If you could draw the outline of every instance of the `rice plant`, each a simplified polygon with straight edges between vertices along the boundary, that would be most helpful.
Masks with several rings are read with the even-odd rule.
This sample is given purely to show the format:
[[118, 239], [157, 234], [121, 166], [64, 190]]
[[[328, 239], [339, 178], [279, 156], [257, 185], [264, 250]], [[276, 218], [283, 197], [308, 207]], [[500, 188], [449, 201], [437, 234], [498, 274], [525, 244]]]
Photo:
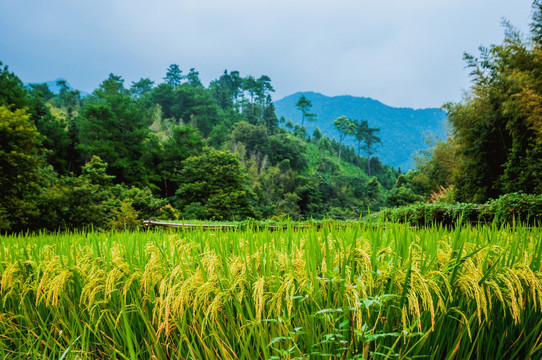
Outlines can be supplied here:
[[542, 355], [542, 232], [538, 228], [494, 226], [414, 229], [401, 225], [374, 226], [370, 225], [324, 223], [321, 227], [297, 228], [289, 226], [282, 230], [246, 228], [242, 230], [210, 231], [197, 230], [114, 232], [86, 232], [5, 236], [0, 238], [0, 354], [1, 358], [72, 359], [366, 359], [539, 359]]

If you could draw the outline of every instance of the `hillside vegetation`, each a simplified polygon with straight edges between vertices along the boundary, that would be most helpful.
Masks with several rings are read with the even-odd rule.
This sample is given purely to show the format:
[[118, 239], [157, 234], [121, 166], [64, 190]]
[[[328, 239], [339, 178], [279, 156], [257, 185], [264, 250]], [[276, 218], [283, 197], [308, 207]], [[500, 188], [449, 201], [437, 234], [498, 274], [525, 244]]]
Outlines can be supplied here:
[[238, 220], [248, 218], [282, 218], [301, 219], [331, 217], [358, 218], [363, 211], [376, 210], [384, 205], [399, 173], [373, 157], [370, 161], [371, 177], [366, 174], [367, 158], [357, 155], [353, 147], [343, 145], [321, 134], [309, 136], [304, 129], [287, 130], [279, 126], [271, 96], [274, 90], [268, 77], [240, 76], [237, 71], [226, 72], [207, 87], [201, 84], [197, 71], [193, 68], [185, 75], [177, 64], [172, 64], [167, 70], [163, 82], [158, 84], [144, 78], [126, 87], [121, 76], [111, 74], [92, 93], [84, 97], [62, 80], [57, 82], [58, 93], [50, 90], [47, 84], [32, 84], [26, 87], [6, 66], [0, 68], [0, 129], [3, 140], [0, 151], [0, 167], [3, 173], [0, 190], [0, 231], [17, 231], [31, 229], [72, 229], [86, 226], [107, 227], [135, 226], [138, 220], [147, 218]]
[[[427, 109], [395, 108], [369, 98], [348, 96], [339, 96], [329, 97], [315, 92], [304, 92], [291, 95], [274, 102], [277, 116], [290, 120], [295, 124], [301, 122], [301, 114], [296, 106], [298, 100], [303, 94], [312, 104], [312, 112], [317, 116], [317, 121], [305, 123], [308, 133], [312, 134], [317, 126], [325, 136], [337, 139], [339, 134], [333, 124], [334, 120], [343, 115], [351, 119], [367, 120], [369, 125], [380, 129], [381, 144], [377, 147], [375, 155], [385, 164], [407, 171], [414, 168], [414, 157], [420, 150], [427, 149], [427, 140], [436, 141], [446, 139], [446, 112], [435, 108]], [[354, 145], [354, 139], [348, 137], [345, 144]]]

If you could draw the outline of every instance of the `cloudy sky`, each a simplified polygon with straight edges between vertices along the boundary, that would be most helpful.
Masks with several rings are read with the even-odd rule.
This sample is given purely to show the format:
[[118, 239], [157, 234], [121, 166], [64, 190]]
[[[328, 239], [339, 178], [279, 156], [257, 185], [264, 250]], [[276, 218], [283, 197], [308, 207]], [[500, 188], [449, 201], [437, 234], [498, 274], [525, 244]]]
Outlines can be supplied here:
[[204, 0], [98, 0], [88, 1], [66, 0], [0, 0], [0, 60], [26, 82], [42, 82], [65, 77], [74, 88], [90, 92], [111, 72], [124, 78], [127, 86], [144, 76], [160, 82], [169, 64], [176, 63], [186, 72], [192, 67], [196, 68], [205, 84], [221, 75], [224, 69], [240, 71], [242, 76], [266, 74], [271, 77], [276, 99], [298, 91], [316, 91], [328, 95], [348, 95], [372, 97], [389, 105], [419, 108], [440, 106], [447, 101], [459, 101], [469, 86], [468, 72], [461, 57], [465, 51], [476, 54], [479, 46], [500, 43], [503, 37], [501, 18], [505, 18], [526, 34], [531, 14], [531, 0]]

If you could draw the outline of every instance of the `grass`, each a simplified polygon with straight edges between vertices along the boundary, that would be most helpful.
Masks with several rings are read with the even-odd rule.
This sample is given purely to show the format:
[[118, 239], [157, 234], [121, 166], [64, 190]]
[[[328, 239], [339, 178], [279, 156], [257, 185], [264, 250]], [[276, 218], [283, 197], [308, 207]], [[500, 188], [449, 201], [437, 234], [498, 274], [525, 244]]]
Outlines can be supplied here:
[[156, 359], [415, 359], [539, 359], [542, 355], [542, 235], [538, 228], [492, 226], [414, 229], [402, 225], [370, 226], [327, 223], [319, 227], [295, 228], [273, 231], [250, 228], [221, 231], [185, 230], [163, 230], [107, 233], [91, 232], [5, 236], [0, 238], [0, 352], [1, 358]]

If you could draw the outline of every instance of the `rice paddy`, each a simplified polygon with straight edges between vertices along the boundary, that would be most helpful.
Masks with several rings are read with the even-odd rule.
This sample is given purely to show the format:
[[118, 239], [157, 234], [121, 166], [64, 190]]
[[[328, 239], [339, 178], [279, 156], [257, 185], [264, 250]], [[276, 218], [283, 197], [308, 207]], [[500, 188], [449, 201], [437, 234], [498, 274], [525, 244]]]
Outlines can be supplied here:
[[340, 225], [328, 223], [318, 228], [253, 229], [214, 231], [193, 230], [121, 232], [86, 232], [67, 234], [39, 234], [0, 237], [0, 356], [4, 359], [376, 359], [541, 359], [542, 353], [542, 233], [539, 228], [492, 226], [414, 229], [401, 225], [372, 226], [356, 224]]

